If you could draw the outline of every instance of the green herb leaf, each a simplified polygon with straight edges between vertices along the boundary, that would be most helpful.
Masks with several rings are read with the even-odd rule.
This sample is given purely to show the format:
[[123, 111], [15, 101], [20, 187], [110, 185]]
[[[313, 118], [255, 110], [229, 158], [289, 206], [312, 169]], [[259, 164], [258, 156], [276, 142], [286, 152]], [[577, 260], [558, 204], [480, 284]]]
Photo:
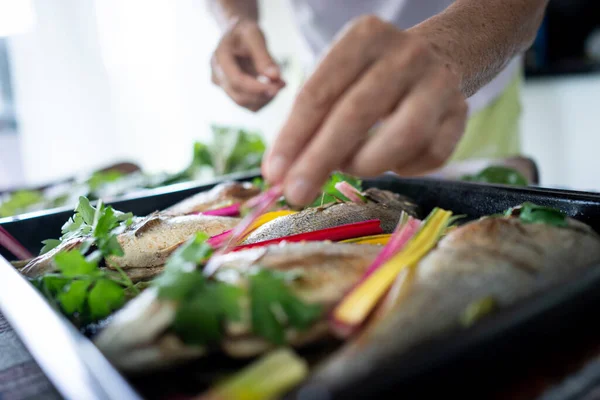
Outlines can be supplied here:
[[57, 239], [49, 239], [42, 241], [43, 246], [44, 245], [40, 251], [40, 255], [46, 254], [47, 253], [57, 247], [57, 246], [61, 244], [61, 241]]
[[98, 271], [97, 264], [92, 262], [88, 262], [79, 251], [70, 251], [66, 252], [60, 252], [54, 257], [54, 261], [58, 269], [64, 277], [69, 278], [88, 275], [92, 275]]
[[568, 226], [566, 214], [557, 209], [538, 205], [530, 202], [525, 202], [519, 206], [511, 208], [505, 211], [504, 216], [517, 216], [522, 221], [528, 223], [544, 223], [550, 225], [561, 227]]
[[205, 284], [205, 279], [202, 274], [195, 272], [188, 272], [168, 270], [166, 270], [154, 280], [153, 283], [158, 289], [158, 297], [173, 300], [184, 300], [195, 290]]
[[81, 216], [83, 223], [89, 225], [93, 224], [96, 211], [91, 205], [91, 204], [87, 198], [83, 196], [81, 196], [77, 205], [75, 209], [76, 213]]
[[152, 282], [158, 287], [158, 296], [175, 300], [180, 300], [185, 298], [197, 287], [204, 285], [205, 278], [200, 274], [196, 272], [197, 266], [203, 263], [212, 254], [213, 250], [206, 242], [209, 236], [203, 232], [199, 232], [193, 237], [175, 251], [168, 259], [166, 263], [164, 272]]
[[465, 181], [485, 183], [500, 184], [519, 186], [527, 186], [529, 181], [517, 170], [512, 168], [501, 166], [491, 166], [486, 168], [474, 175], [466, 175], [461, 178], [461, 180]]
[[239, 300], [243, 292], [241, 289], [218, 282], [206, 282], [195, 288], [192, 298], [182, 303], [178, 308], [173, 326], [174, 331], [187, 343], [202, 345], [218, 342], [223, 337], [223, 325], [227, 319], [232, 320], [240, 319]]
[[88, 303], [91, 317], [96, 320], [104, 318], [110, 315], [115, 310], [121, 307], [125, 301], [125, 296], [124, 289], [119, 285], [113, 281], [108, 279], [102, 279], [97, 282], [90, 292], [88, 298]]
[[57, 297], [62, 307], [67, 314], [83, 313], [87, 296], [87, 291], [93, 280], [76, 280], [65, 286], [64, 291], [60, 292]]
[[286, 285], [284, 278], [268, 270], [261, 270], [249, 277], [253, 332], [276, 344], [285, 344], [285, 329], [288, 325], [301, 330], [308, 328], [322, 313], [320, 305], [307, 304], [296, 297]]
[[359, 191], [362, 191], [362, 181], [357, 178], [337, 172], [334, 172], [323, 187], [322, 190], [322, 195], [317, 198], [311, 205], [311, 207], [317, 207], [321, 205], [337, 201], [339, 199], [343, 201], [349, 201], [349, 199], [338, 191], [335, 187], [336, 184], [340, 182], [345, 181]]

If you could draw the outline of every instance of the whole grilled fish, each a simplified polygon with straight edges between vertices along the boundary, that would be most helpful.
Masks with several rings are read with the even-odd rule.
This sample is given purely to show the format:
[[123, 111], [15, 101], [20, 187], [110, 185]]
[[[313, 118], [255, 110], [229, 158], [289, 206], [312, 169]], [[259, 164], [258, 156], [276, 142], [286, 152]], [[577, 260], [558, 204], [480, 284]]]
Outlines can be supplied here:
[[244, 202], [260, 193], [260, 188], [248, 182], [236, 182], [232, 181], [222, 183], [217, 185], [208, 191], [204, 191], [183, 200], [164, 210], [163, 214], [172, 215], [184, 215], [196, 212], [201, 212], [226, 206], [235, 203], [240, 203]]
[[381, 220], [381, 227], [384, 233], [392, 233], [396, 227], [403, 211], [412, 216], [417, 217], [418, 209], [417, 205], [409, 199], [398, 194], [374, 188], [370, 188], [363, 193], [369, 201], [364, 204], [359, 204], [347, 202], [334, 204], [322, 207], [308, 208], [298, 213], [277, 218], [261, 226], [249, 235], [241, 244], [249, 244], [277, 238], [329, 228], [345, 224], [355, 223], [373, 219]]
[[525, 223], [515, 218], [483, 218], [457, 228], [440, 241], [437, 247], [421, 260], [413, 271], [409, 284], [404, 286], [399, 300], [384, 318], [367, 329], [355, 340], [349, 342], [338, 352], [316, 369], [311, 381], [317, 385], [324, 384], [332, 388], [341, 387], [346, 383], [364, 378], [385, 359], [397, 357], [417, 345], [461, 328], [461, 317], [467, 307], [485, 299], [492, 300], [498, 309], [514, 304], [562, 282], [575, 273], [600, 262], [600, 236], [588, 226], [572, 219], [568, 219], [568, 227], [559, 227], [543, 224]]
[[[107, 264], [116, 263], [125, 270], [132, 269], [131, 279], [136, 281], [150, 278], [160, 273], [167, 257], [180, 245], [196, 233], [202, 231], [211, 236], [219, 234], [233, 227], [239, 222], [239, 218], [200, 215], [168, 216], [157, 213], [141, 218], [116, 237], [125, 252], [123, 257], [110, 257]], [[75, 238], [62, 243], [48, 253], [35, 257], [19, 271], [26, 276], [33, 278], [55, 270], [52, 260], [57, 253], [76, 248], [83, 242], [84, 238]]]
[[[381, 250], [381, 246], [320, 242], [307, 242], [254, 248], [215, 256], [216, 263], [219, 267], [214, 278], [243, 288], [247, 284], [244, 272], [255, 266], [274, 270], [299, 272], [299, 277], [291, 283], [291, 290], [304, 301], [323, 306], [326, 313], [360, 278]], [[174, 334], [165, 332], [174, 319], [176, 308], [175, 302], [158, 299], [155, 288], [150, 287], [112, 316], [111, 320], [93, 341], [116, 366], [128, 371], [134, 371], [159, 368], [202, 355], [206, 349], [200, 347], [184, 346]], [[242, 321], [230, 324], [226, 328], [226, 337], [221, 344], [221, 350], [233, 357], [250, 357], [271, 349], [271, 344], [251, 333], [249, 312], [243, 312]], [[285, 333], [291, 346], [300, 346], [329, 337], [329, 328], [323, 319], [304, 332], [289, 330]]]

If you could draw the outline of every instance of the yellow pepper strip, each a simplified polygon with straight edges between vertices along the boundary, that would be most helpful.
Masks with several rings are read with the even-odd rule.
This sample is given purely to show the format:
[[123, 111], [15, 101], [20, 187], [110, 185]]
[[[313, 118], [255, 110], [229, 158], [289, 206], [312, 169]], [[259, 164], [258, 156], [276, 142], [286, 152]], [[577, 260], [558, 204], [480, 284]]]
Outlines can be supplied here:
[[363, 237], [348, 239], [340, 241], [340, 243], [365, 244], [379, 244], [383, 245], [387, 244], [390, 239], [392, 235], [390, 234], [379, 234], [377, 235], [365, 236]]
[[235, 375], [201, 396], [196, 400], [263, 400], [277, 398], [304, 380], [308, 375], [309, 369], [306, 361], [287, 348], [283, 348], [266, 355], [257, 361], [251, 364]]
[[380, 299], [386, 292], [403, 268], [413, 266], [433, 248], [440, 237], [440, 233], [446, 228], [448, 221], [452, 214], [451, 212], [436, 208], [414, 237], [407, 244], [403, 250], [394, 256], [376, 270], [363, 282], [358, 286], [335, 308], [333, 316], [339, 322], [353, 326], [363, 322]]
[[255, 220], [252, 224], [248, 229], [240, 241], [240, 243], [244, 241], [252, 232], [261, 226], [279, 217], [293, 214], [297, 213], [296, 211], [286, 210], [282, 210], [278, 211], [274, 211], [265, 213]]

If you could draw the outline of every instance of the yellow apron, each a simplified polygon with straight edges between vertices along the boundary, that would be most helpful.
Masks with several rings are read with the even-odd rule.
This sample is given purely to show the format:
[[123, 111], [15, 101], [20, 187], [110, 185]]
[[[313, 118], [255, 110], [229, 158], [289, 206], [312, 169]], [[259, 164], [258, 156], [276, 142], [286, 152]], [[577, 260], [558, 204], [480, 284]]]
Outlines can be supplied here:
[[486, 107], [471, 116], [468, 120], [465, 132], [462, 138], [448, 162], [477, 158], [502, 158], [520, 155], [521, 149], [519, 130], [519, 121], [521, 113], [520, 91], [522, 80], [522, 74], [519, 70], [510, 83], [504, 90], [502, 94]]

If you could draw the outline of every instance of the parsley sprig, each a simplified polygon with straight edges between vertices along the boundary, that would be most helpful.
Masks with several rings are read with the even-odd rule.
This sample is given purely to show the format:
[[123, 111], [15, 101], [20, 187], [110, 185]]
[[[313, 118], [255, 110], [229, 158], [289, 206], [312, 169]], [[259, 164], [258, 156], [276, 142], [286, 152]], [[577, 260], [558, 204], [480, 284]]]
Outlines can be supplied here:
[[204, 264], [213, 253], [212, 248], [205, 242], [208, 237], [205, 233], [199, 233], [173, 253], [168, 260], [163, 273], [153, 281], [160, 298], [177, 301], [178, 305], [172, 329], [186, 343], [200, 345], [217, 344], [225, 334], [224, 326], [228, 322], [240, 321], [242, 317], [242, 304], [245, 297], [249, 301], [250, 317], [253, 332], [275, 344], [285, 344], [285, 331], [289, 326], [300, 330], [307, 329], [321, 314], [321, 306], [304, 303], [291, 292], [289, 284], [297, 275], [257, 268], [247, 271], [248, 284], [247, 288], [228, 284], [212, 277], [206, 277], [198, 267]]
[[[99, 268], [99, 262], [111, 255], [122, 256], [124, 252], [117, 240], [117, 234], [133, 222], [133, 214], [119, 212], [99, 201], [95, 209], [86, 197], [81, 197], [73, 215], [63, 227], [61, 239], [45, 242], [45, 248], [42, 253], [49, 251], [48, 247], [57, 246], [64, 241], [76, 238], [83, 238], [83, 243], [76, 249], [57, 253], [53, 259], [57, 272], [49, 273], [32, 280], [33, 284], [42, 292], [49, 302], [77, 325], [89, 324], [105, 318], [124, 304], [127, 298], [139, 292], [124, 272], [116, 265], [117, 272]], [[96, 249], [86, 256], [92, 247]]]

